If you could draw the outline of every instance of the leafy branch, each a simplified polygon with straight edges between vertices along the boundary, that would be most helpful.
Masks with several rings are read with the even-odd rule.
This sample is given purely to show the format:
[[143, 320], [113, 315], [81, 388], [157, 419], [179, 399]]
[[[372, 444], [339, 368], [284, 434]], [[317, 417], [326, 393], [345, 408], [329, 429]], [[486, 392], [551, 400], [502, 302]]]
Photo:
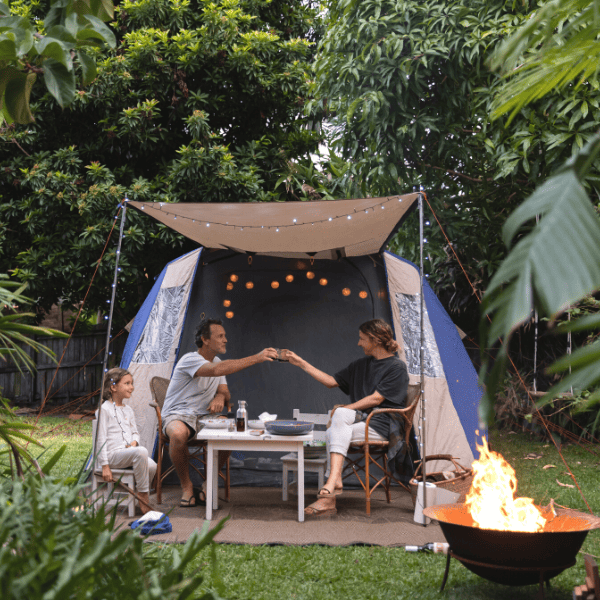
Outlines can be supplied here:
[[45, 33], [40, 34], [28, 17], [12, 15], [8, 4], [0, 3], [0, 122], [25, 124], [34, 121], [30, 106], [30, 95], [38, 74], [43, 75], [46, 87], [62, 108], [71, 103], [76, 94], [76, 64], [81, 70], [81, 81], [84, 86], [96, 79], [97, 71], [94, 60], [86, 49], [108, 44], [113, 49], [116, 45], [115, 35], [104, 23], [114, 17], [112, 0], [54, 0], [48, 13], [43, 20]]

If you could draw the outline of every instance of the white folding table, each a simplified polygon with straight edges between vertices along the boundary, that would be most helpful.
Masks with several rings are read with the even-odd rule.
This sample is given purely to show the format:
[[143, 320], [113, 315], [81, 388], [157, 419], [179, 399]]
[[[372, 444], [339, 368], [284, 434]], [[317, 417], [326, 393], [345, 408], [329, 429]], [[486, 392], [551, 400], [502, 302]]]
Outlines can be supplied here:
[[250, 435], [250, 430], [246, 432], [230, 432], [225, 429], [210, 429], [205, 427], [197, 435], [198, 439], [207, 441], [207, 485], [206, 520], [212, 520], [212, 511], [218, 509], [218, 470], [217, 465], [218, 451], [240, 451], [245, 452], [256, 451], [297, 452], [298, 456], [298, 518], [299, 522], [304, 522], [304, 443], [313, 439], [313, 433], [297, 436], [272, 435], [267, 432], [259, 436]]

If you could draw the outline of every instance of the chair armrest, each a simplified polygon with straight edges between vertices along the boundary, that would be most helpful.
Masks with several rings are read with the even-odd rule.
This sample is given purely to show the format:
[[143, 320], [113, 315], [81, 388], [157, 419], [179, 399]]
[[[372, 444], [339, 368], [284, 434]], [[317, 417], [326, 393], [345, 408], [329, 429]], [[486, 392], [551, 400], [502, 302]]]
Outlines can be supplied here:
[[412, 426], [412, 419], [418, 403], [418, 395], [417, 399], [408, 407], [402, 409], [382, 408], [374, 409], [367, 417], [365, 425], [365, 441], [368, 445], [368, 432], [370, 419], [377, 414], [400, 414], [408, 425]]

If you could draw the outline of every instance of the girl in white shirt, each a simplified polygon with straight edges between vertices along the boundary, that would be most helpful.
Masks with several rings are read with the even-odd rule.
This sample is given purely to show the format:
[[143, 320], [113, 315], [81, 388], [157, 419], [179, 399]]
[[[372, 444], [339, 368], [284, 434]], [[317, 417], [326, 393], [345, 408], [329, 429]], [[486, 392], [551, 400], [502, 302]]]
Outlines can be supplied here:
[[152, 509], [149, 504], [149, 483], [153, 480], [157, 467], [156, 463], [149, 457], [146, 448], [139, 446], [139, 436], [136, 425], [134, 413], [131, 407], [123, 404], [123, 400], [130, 398], [134, 390], [132, 375], [127, 370], [119, 368], [113, 368], [106, 373], [104, 383], [103, 403], [100, 413], [97, 447], [99, 450], [97, 464], [102, 467], [103, 480], [109, 482], [114, 481], [111, 468], [118, 469], [132, 467], [142, 512], [145, 513]]

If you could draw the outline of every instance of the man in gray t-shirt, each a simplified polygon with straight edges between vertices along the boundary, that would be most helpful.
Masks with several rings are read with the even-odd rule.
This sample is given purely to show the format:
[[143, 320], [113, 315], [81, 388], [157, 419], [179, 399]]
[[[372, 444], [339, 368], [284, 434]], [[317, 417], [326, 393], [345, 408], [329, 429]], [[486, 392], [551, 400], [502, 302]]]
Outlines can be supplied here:
[[[267, 348], [255, 355], [240, 359], [221, 361], [216, 355], [226, 353], [227, 338], [221, 320], [209, 319], [201, 322], [196, 332], [195, 340], [198, 350], [184, 355], [177, 364], [167, 391], [162, 411], [164, 432], [169, 438], [169, 455], [181, 482], [182, 494], [180, 506], [190, 507], [205, 503], [206, 499], [204, 489], [195, 494], [189, 474], [189, 463], [188, 440], [196, 435], [198, 417], [219, 415], [231, 398], [225, 376], [266, 361], [272, 361], [277, 358], [277, 351], [273, 348]], [[219, 452], [219, 468], [223, 465], [229, 453]]]
[[[196, 351], [185, 354], [178, 362], [168, 388], [162, 413], [164, 419], [171, 415], [186, 415], [194, 418], [212, 414], [216, 411], [211, 411], [211, 404], [217, 394], [219, 387], [221, 387], [221, 393], [228, 397], [228, 390], [225, 376], [217, 377], [194, 377], [199, 369], [210, 362]], [[212, 362], [216, 364], [222, 361], [216, 356]], [[196, 427], [190, 423], [193, 429]]]

